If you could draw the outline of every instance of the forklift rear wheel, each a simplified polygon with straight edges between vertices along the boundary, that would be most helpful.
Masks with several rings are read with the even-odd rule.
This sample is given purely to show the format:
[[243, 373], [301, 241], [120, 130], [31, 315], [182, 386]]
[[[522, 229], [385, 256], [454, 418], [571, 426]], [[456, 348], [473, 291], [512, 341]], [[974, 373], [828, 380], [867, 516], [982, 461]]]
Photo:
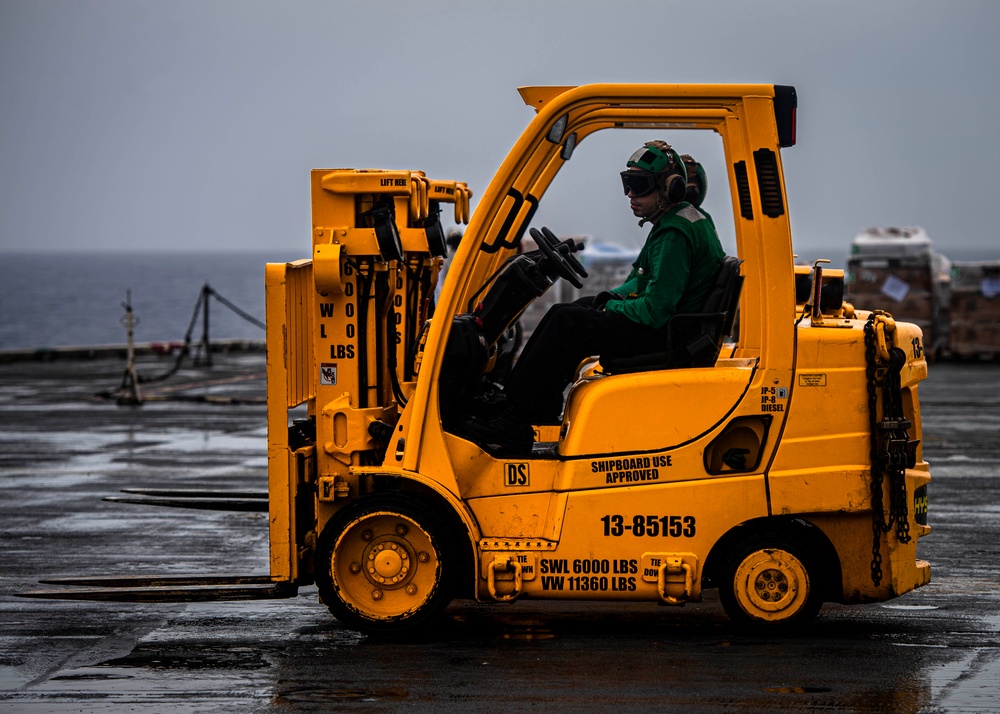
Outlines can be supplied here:
[[720, 586], [720, 599], [730, 619], [737, 625], [763, 631], [780, 631], [812, 621], [818, 613], [822, 603], [814, 557], [806, 548], [781, 536], [758, 539], [735, 551], [727, 561], [726, 570]]
[[397, 496], [374, 495], [357, 501], [336, 514], [327, 524], [317, 544], [316, 581], [321, 599], [335, 616], [349, 627], [372, 633], [404, 631], [423, 625], [443, 610], [451, 599], [452, 573], [456, 563], [445, 528], [434, 514], [420, 504]]

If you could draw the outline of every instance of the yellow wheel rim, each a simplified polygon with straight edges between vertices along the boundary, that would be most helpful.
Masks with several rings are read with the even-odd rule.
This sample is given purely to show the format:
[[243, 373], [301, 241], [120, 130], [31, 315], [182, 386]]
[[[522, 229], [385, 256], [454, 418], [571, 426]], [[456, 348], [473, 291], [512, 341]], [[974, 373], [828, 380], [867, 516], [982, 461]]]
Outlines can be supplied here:
[[410, 517], [390, 511], [377, 511], [362, 516], [349, 523], [340, 535], [334, 547], [332, 567], [333, 584], [345, 604], [362, 616], [375, 620], [388, 620], [403, 617], [414, 612], [429, 601], [437, 589], [440, 575], [439, 556], [429, 533]]
[[758, 620], [779, 621], [791, 618], [807, 604], [810, 593], [810, 582], [806, 568], [798, 558], [784, 550], [776, 549], [764, 549], [752, 553], [742, 561], [736, 571], [734, 587], [737, 602], [748, 615]]

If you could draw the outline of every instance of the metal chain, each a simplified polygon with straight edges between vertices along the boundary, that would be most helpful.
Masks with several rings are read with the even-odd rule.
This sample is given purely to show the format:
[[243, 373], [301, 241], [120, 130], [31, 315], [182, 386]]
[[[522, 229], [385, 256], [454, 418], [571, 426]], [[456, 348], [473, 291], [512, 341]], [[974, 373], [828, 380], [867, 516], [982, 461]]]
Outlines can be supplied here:
[[[910, 453], [908, 429], [911, 423], [904, 418], [900, 380], [900, 371], [906, 360], [905, 354], [896, 347], [890, 348], [890, 366], [878, 368], [875, 344], [875, 328], [876, 316], [873, 312], [866, 323], [864, 331], [870, 436], [872, 521], [873, 542], [872, 547], [871, 576], [875, 587], [880, 585], [883, 575], [880, 547], [882, 533], [887, 533], [896, 525], [897, 540], [904, 544], [910, 542], [905, 480], [905, 471]], [[883, 500], [883, 485], [886, 474], [889, 478], [890, 509], [887, 521]], [[882, 387], [883, 401], [883, 416], [880, 422], [877, 415], [878, 387]]]
[[875, 335], [874, 326], [875, 316], [873, 312], [866, 323], [864, 333], [870, 436], [871, 491], [872, 509], [872, 529], [873, 535], [871, 569], [872, 580], [876, 587], [880, 584], [882, 577], [882, 558], [880, 550], [881, 535], [884, 528], [884, 513], [882, 500], [883, 486], [883, 476], [878, 455], [878, 434], [876, 410], [877, 409]]

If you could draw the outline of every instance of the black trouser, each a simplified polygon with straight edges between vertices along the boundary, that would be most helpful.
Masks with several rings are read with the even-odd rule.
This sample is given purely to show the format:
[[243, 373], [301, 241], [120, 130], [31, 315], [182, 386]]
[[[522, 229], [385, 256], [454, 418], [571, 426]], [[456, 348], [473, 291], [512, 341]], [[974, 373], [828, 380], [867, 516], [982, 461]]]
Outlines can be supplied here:
[[562, 398], [565, 388], [575, 376], [576, 369], [581, 361], [590, 356], [625, 356], [663, 350], [663, 332], [637, 323], [621, 315], [600, 310], [578, 303], [559, 303], [549, 309], [532, 334], [514, 367], [505, 387], [508, 401], [518, 413], [536, 423], [555, 423], [562, 411]]

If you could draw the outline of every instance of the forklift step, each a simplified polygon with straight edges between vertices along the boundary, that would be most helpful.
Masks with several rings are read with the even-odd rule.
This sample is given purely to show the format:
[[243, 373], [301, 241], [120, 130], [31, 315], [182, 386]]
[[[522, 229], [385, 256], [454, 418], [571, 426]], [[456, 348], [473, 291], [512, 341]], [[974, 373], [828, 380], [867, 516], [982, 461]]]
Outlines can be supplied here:
[[41, 590], [16, 593], [17, 597], [51, 599], [126, 602], [191, 602], [287, 599], [297, 595], [297, 586], [289, 582], [274, 582], [267, 575], [253, 576], [216, 575], [211, 576], [166, 575], [154, 576], [91, 577], [81, 576], [43, 579], [42, 584], [75, 586], [63, 589]]

